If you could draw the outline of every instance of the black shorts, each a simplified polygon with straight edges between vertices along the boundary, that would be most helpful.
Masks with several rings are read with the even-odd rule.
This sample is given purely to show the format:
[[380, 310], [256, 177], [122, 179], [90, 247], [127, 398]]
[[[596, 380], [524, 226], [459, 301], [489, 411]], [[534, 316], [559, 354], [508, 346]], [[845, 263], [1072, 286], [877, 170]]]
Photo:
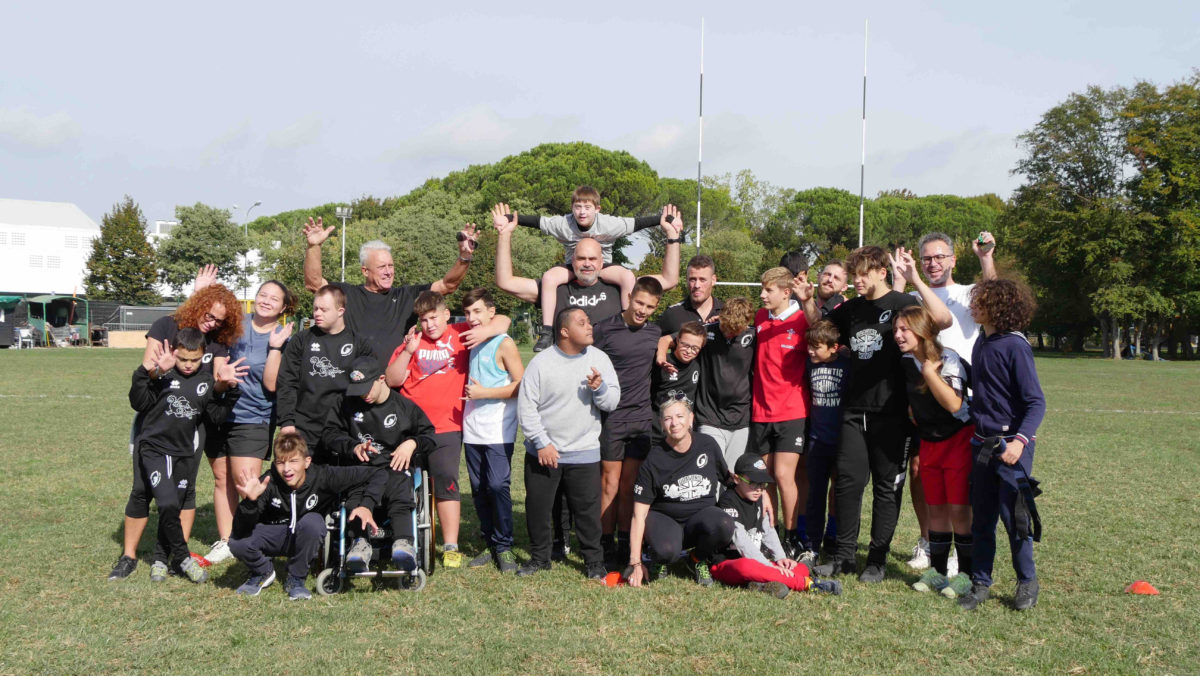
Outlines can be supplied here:
[[643, 461], [647, 456], [651, 446], [652, 420], [622, 422], [620, 421], [605, 420], [602, 427], [600, 439], [601, 460], [606, 461], [621, 461], [627, 458], [633, 460]]
[[749, 446], [755, 454], [762, 456], [772, 453], [780, 453], [784, 452], [800, 454], [804, 454], [807, 424], [805, 418], [776, 422], [751, 422], [750, 429], [751, 438]]
[[429, 455], [427, 461], [428, 469], [433, 481], [435, 499], [456, 502], [461, 500], [458, 484], [462, 445], [462, 431], [434, 433], [435, 448]]
[[205, 454], [211, 460], [223, 457], [248, 457], [262, 459], [269, 457], [271, 441], [273, 434], [273, 426], [269, 423], [235, 423], [227, 422], [220, 425], [215, 436], [220, 443], [205, 443]]

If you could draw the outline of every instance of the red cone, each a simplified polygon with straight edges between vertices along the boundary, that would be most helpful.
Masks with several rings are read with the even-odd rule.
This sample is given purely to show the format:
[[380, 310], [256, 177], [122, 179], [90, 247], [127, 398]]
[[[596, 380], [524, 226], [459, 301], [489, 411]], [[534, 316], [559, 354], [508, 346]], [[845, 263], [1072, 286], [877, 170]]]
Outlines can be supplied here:
[[1143, 580], [1138, 580], [1126, 587], [1125, 591], [1128, 593], [1143, 595], [1159, 595], [1160, 593], [1155, 587], [1148, 582]]

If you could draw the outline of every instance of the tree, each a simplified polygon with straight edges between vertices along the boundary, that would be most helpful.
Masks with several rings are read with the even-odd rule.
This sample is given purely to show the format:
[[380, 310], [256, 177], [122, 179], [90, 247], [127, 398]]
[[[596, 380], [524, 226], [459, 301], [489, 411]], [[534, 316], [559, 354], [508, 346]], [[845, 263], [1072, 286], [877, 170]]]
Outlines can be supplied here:
[[157, 271], [155, 253], [146, 236], [146, 221], [139, 206], [127, 194], [123, 201], [114, 205], [112, 210], [103, 216], [100, 237], [92, 240], [92, 250], [86, 268], [86, 292], [91, 300], [111, 300], [140, 305], [153, 305], [161, 301], [155, 285]]
[[193, 206], [177, 206], [175, 212], [179, 225], [174, 227], [169, 238], [163, 241], [159, 251], [160, 279], [178, 293], [193, 280], [198, 268], [206, 264], [217, 265], [220, 278], [230, 289], [241, 289], [247, 282], [243, 267], [244, 257], [248, 249], [247, 242], [240, 228], [233, 223], [229, 211], [198, 203]]

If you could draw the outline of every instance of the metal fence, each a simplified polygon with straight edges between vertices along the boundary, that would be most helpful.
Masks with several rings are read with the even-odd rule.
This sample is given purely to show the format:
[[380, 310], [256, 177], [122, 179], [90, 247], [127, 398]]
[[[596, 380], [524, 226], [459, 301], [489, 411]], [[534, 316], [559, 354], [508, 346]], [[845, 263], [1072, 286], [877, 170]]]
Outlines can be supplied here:
[[141, 331], [148, 330], [153, 323], [162, 317], [174, 313], [177, 308], [173, 306], [120, 306], [110, 319], [102, 325], [110, 331]]

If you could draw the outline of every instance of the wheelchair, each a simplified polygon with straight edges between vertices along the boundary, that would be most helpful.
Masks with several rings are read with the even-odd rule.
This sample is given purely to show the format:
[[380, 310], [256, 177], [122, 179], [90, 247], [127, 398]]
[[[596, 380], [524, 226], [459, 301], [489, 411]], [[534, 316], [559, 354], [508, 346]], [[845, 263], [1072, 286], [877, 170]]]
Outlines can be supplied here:
[[354, 572], [346, 568], [346, 555], [349, 547], [347, 525], [348, 512], [344, 502], [326, 520], [327, 530], [319, 560], [323, 568], [316, 576], [316, 591], [322, 595], [333, 595], [342, 592], [350, 578], [370, 578], [378, 585], [386, 578], [396, 578], [400, 589], [410, 591], [420, 591], [425, 587], [428, 577], [433, 572], [435, 559], [433, 542], [434, 516], [430, 478], [428, 471], [423, 467], [414, 466], [412, 470], [414, 488], [415, 506], [412, 513], [416, 567], [412, 572], [385, 568], [391, 559], [391, 546], [393, 539], [389, 521], [382, 521], [378, 531], [368, 537], [372, 550], [372, 564], [366, 571]]

